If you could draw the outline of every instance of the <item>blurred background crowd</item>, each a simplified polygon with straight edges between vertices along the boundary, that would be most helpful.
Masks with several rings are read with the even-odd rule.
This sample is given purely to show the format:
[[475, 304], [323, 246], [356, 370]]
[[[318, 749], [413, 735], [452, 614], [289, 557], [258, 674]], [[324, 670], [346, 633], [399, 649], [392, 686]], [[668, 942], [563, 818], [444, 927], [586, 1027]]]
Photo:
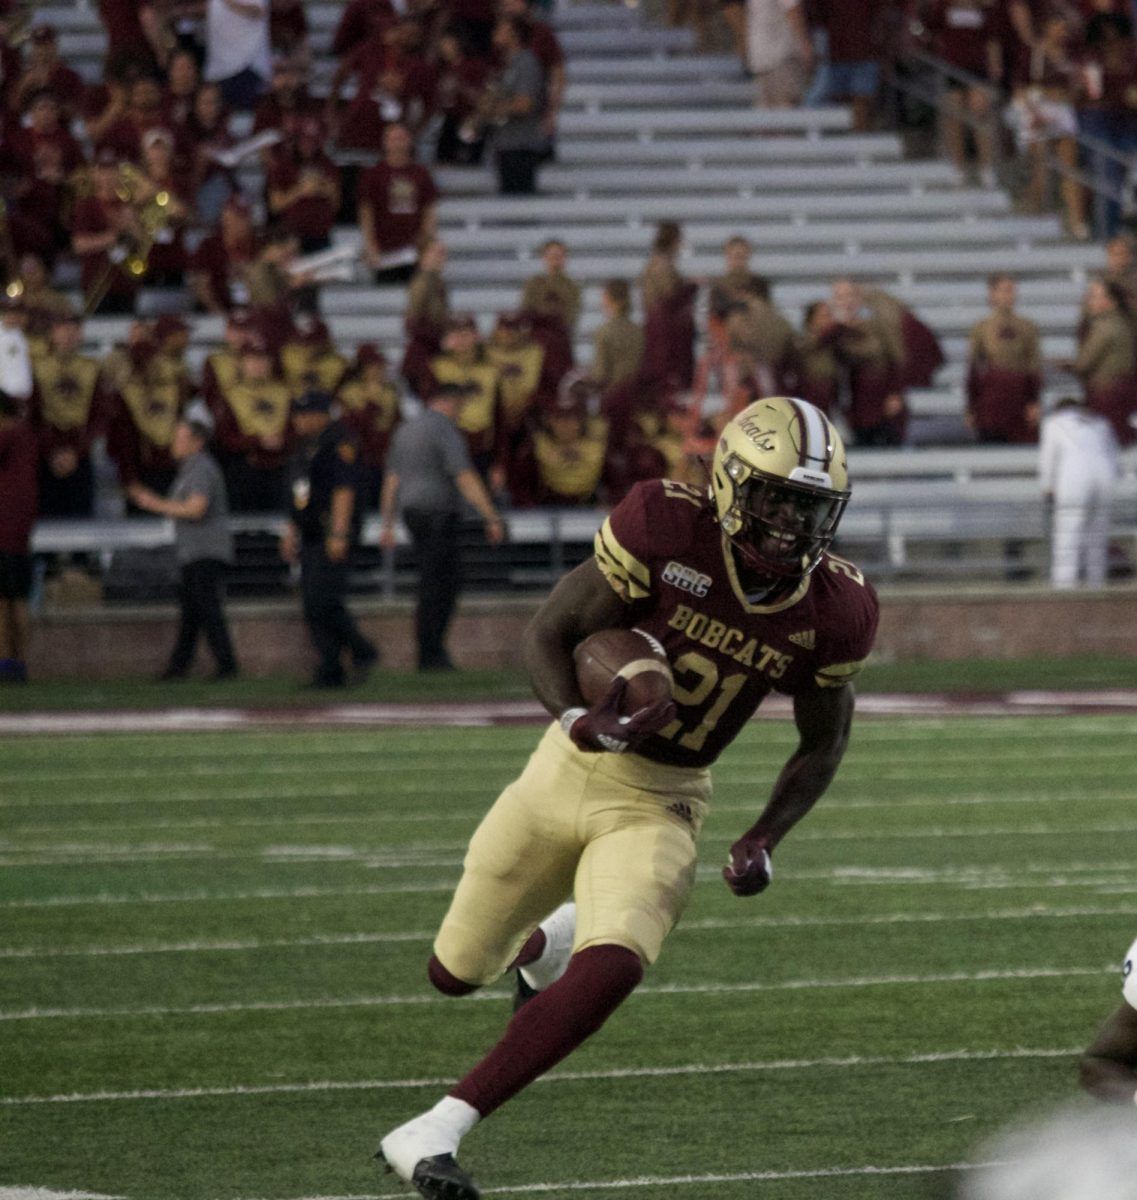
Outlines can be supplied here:
[[[102, 439], [125, 495], [136, 482], [162, 491], [174, 476], [171, 442], [177, 417], [195, 397], [207, 403], [234, 509], [277, 511], [293, 441], [290, 406], [313, 389], [334, 396], [361, 443], [368, 503], [375, 505], [392, 430], [445, 382], [465, 396], [457, 419], [477, 468], [500, 498], [514, 506], [613, 503], [637, 480], [665, 474], [695, 480], [722, 424], [759, 394], [793, 392], [840, 417], [856, 445], [897, 446], [905, 441], [908, 389], [927, 385], [944, 359], [935, 332], [887, 291], [839, 278], [800, 313], [782, 313], [745, 237], [725, 241], [721, 276], [685, 278], [680, 224], [661, 221], [639, 279], [611, 278], [603, 288], [603, 319], [588, 363], [574, 361], [581, 297], [565, 244], [554, 238], [534, 248], [542, 263], [507, 312], [453, 312], [446, 282], [447, 246], [436, 236], [434, 164], [475, 165], [492, 155], [502, 194], [533, 192], [543, 163], [554, 159], [566, 64], [555, 33], [531, 0], [429, 0], [398, 10], [387, 0], [349, 0], [335, 32], [332, 82], [315, 91], [301, 0], [129, 3], [99, 0], [108, 49], [101, 83], [87, 85], [59, 56], [57, 31], [6, 0], [1, 152], [4, 390], [24, 398], [40, 447], [40, 515], [81, 517], [94, 511], [93, 445]], [[1128, 0], [969, 0], [889, 6], [877, 0], [750, 0], [722, 5], [722, 17], [763, 106], [851, 102], [856, 126], [872, 124], [883, 72], [923, 46], [959, 69], [942, 132], [961, 168], [989, 178], [996, 154], [982, 121], [995, 87], [1028, 163], [1038, 147], [1071, 156], [1076, 129], [1127, 152], [1137, 147], [1137, 57]], [[1133, 439], [1137, 265], [1124, 232], [1109, 242], [1109, 272], [1087, 287], [1075, 362], [1044, 364], [1037, 329], [1015, 311], [1015, 279], [990, 279], [991, 315], [971, 333], [967, 420], [980, 442], [1036, 441], [1044, 367], [1068, 368], [1124, 445]], [[320, 285], [364, 267], [378, 288], [406, 288], [404, 353], [394, 362], [373, 343], [339, 348], [320, 314]], [[92, 314], [134, 316], [141, 287], [167, 289], [172, 311], [132, 321], [125, 341], [99, 360], [84, 353], [83, 320]], [[224, 318], [224, 338], [200, 365], [186, 362], [192, 324], [205, 315]], [[1071, 177], [1060, 186], [1071, 234], [1088, 237], [1085, 189]], [[688, 0], [667, 14], [704, 31], [711, 16], [702, 0]], [[243, 192], [236, 168], [254, 158], [263, 166], [263, 191]], [[1028, 170], [1024, 205], [1042, 205], [1048, 173]], [[333, 246], [336, 224], [359, 226], [360, 249]], [[59, 286], [78, 267], [78, 288]]]

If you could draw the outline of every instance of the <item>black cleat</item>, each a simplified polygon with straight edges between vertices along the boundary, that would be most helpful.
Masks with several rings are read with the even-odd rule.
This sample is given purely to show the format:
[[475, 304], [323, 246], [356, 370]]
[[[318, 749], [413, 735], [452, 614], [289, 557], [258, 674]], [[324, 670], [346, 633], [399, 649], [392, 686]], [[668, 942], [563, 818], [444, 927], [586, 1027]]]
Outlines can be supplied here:
[[526, 982], [519, 968], [516, 972], [516, 990], [513, 1002], [513, 1013], [517, 1012], [534, 997], [540, 994], [540, 989], [534, 988]]
[[[410, 1182], [426, 1200], [480, 1200], [481, 1193], [475, 1183], [457, 1163], [453, 1156], [447, 1153], [421, 1159], [416, 1165]], [[374, 1157], [390, 1172], [394, 1169], [389, 1165], [380, 1149]]]

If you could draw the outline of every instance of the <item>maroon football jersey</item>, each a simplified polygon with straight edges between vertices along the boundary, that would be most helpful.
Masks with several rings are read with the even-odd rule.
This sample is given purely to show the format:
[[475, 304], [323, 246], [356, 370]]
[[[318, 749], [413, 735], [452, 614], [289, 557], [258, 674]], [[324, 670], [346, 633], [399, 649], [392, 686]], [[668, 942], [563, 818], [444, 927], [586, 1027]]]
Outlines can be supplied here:
[[771, 689], [792, 695], [814, 688], [843, 686], [859, 671], [872, 646], [879, 616], [876, 593], [853, 564], [828, 553], [789, 598], [768, 607], [747, 602], [709, 499], [696, 488], [665, 479], [637, 484], [604, 523], [595, 540], [596, 561], [612, 586], [632, 607], [632, 623], [662, 642], [673, 670], [679, 718], [636, 751], [654, 761], [690, 767], [709, 766], [732, 741]]

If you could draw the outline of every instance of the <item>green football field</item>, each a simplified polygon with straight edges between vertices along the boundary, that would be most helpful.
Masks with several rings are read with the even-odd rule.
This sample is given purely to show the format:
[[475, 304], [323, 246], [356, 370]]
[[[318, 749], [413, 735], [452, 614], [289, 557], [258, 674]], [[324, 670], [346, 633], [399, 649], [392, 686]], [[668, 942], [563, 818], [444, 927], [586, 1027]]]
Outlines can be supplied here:
[[[736, 900], [718, 878], [728, 844], [751, 822], [793, 740], [786, 722], [756, 722], [720, 762], [693, 903], [640, 990], [592, 1042], [467, 1138], [461, 1159], [488, 1194], [562, 1198], [834, 1200], [947, 1197], [951, 1165], [969, 1162], [981, 1137], [1017, 1113], [1076, 1093], [1075, 1056], [1120, 997], [1116, 966], [1135, 933], [1137, 716], [863, 719], [832, 792], [777, 852], [775, 885], [759, 899]], [[534, 727], [13, 738], [0, 744], [0, 1189], [47, 1188], [145, 1200], [281, 1200], [410, 1196], [369, 1161], [380, 1133], [436, 1100], [497, 1036], [510, 1015], [507, 986], [461, 1001], [435, 996], [423, 976], [431, 940], [478, 817], [537, 741]]]

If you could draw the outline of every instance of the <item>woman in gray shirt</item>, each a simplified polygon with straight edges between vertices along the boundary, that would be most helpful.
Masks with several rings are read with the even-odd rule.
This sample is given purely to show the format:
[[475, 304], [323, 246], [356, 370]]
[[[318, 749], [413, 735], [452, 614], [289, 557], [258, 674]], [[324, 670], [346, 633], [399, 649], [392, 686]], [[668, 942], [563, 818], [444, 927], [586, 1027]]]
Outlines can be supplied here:
[[223, 607], [225, 569], [233, 560], [233, 540], [229, 525], [229, 505], [222, 472], [206, 447], [213, 430], [212, 419], [205, 408], [191, 405], [176, 427], [171, 452], [180, 465], [167, 500], [137, 482], [127, 489], [131, 500], [141, 509], [175, 520], [175, 544], [179, 570], [180, 629], [162, 680], [184, 679], [189, 673], [200, 633], [204, 633], [217, 665], [212, 679], [236, 677], [238, 669]]

